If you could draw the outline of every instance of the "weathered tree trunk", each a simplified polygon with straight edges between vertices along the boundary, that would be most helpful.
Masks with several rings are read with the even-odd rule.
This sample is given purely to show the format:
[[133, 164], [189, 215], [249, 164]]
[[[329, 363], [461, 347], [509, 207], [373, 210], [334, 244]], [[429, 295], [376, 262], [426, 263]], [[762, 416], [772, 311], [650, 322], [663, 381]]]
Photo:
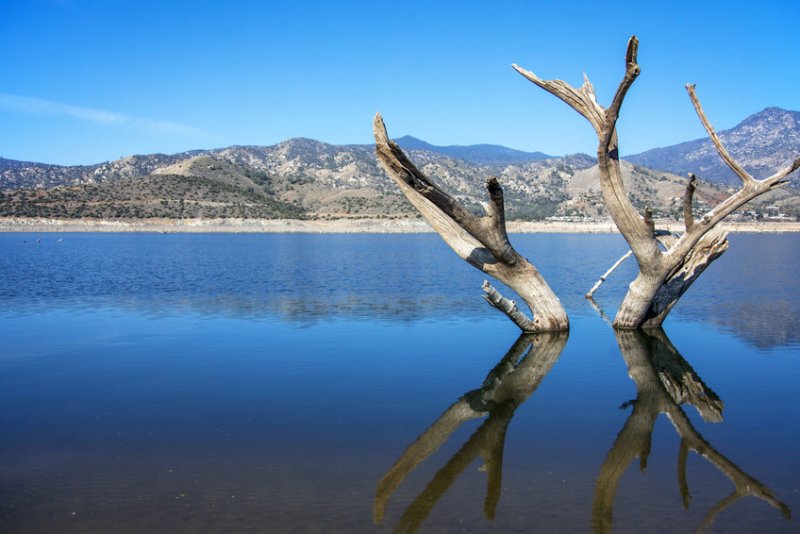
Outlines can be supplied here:
[[522, 334], [497, 365], [488, 374], [481, 387], [467, 393], [449, 408], [421, 435], [403, 453], [378, 484], [373, 510], [373, 518], [376, 524], [382, 522], [389, 498], [410, 472], [437, 451], [464, 422], [481, 417], [489, 417], [428, 484], [424, 491], [408, 506], [394, 531], [412, 532], [418, 529], [433, 507], [462, 472], [480, 455], [485, 461], [483, 468], [487, 473], [487, 492], [484, 508], [486, 517], [492, 519], [500, 496], [502, 476], [502, 462], [506, 431], [516, 409], [536, 390], [559, 357], [568, 339], [566, 331], [536, 335]]
[[734, 493], [721, 501], [707, 513], [700, 532], [709, 526], [717, 514], [737, 499], [750, 495], [760, 498], [781, 511], [786, 519], [791, 515], [787, 505], [775, 498], [771, 491], [712, 447], [693, 426], [679, 404], [692, 404], [706, 421], [721, 422], [723, 404], [713, 391], [709, 389], [686, 361], [682, 358], [661, 329], [654, 329], [646, 333], [639, 331], [617, 331], [617, 340], [630, 376], [636, 384], [637, 398], [631, 402], [633, 410], [608, 453], [597, 478], [593, 508], [593, 528], [595, 532], [611, 532], [613, 503], [619, 481], [631, 462], [638, 457], [641, 470], [646, 470], [654, 424], [660, 414], [666, 414], [681, 439], [678, 461], [678, 482], [684, 506], [689, 507], [690, 497], [686, 473], [687, 457], [690, 450], [702, 456], [730, 479], [735, 487]]
[[533, 315], [532, 320], [518, 309], [514, 302], [503, 297], [486, 281], [483, 286], [486, 301], [504, 313], [524, 332], [568, 331], [569, 323], [565, 310], [558, 298], [535, 267], [517, 252], [510, 243], [506, 230], [503, 192], [496, 178], [487, 179], [489, 202], [483, 205], [486, 213], [483, 217], [474, 215], [420, 172], [396, 144], [389, 139], [381, 116], [377, 113], [374, 122], [377, 158], [406, 197], [452, 249], [465, 261], [512, 288], [528, 305]]
[[[664, 260], [664, 267], [652, 273], [645, 273], [641, 269], [636, 279], [631, 283], [614, 321], [614, 327], [625, 329], [641, 327], [648, 328], [658, 328], [679, 299], [709, 265], [728, 249], [729, 243], [726, 238], [726, 234], [715, 229], [704, 236], [689, 252], [686, 257], [673, 256]], [[670, 269], [666, 277], [662, 275], [668, 268]]]
[[616, 125], [623, 100], [640, 72], [637, 60], [638, 41], [634, 35], [629, 41], [626, 54], [626, 71], [608, 110], [597, 103], [593, 86], [586, 77], [580, 89], [576, 89], [560, 80], [543, 80], [531, 72], [513, 65], [518, 72], [535, 84], [561, 99], [589, 121], [598, 136], [597, 155], [601, 189], [606, 207], [616, 225], [626, 240], [638, 263], [640, 275], [632, 282], [614, 321], [614, 327], [621, 329], [660, 326], [676, 302], [706, 268], [727, 249], [728, 243], [723, 234], [710, 232], [725, 217], [752, 199], [786, 183], [784, 179], [800, 166], [800, 158], [774, 175], [763, 180], [756, 180], [737, 164], [724, 148], [705, 116], [692, 86], [687, 86], [690, 97], [702, 122], [721, 157], [743, 182], [742, 188], [708, 212], [696, 223], [692, 215], [691, 204], [696, 181], [692, 175], [684, 197], [684, 215], [686, 231], [662, 251], [650, 217], [640, 215], [625, 193], [619, 164]]

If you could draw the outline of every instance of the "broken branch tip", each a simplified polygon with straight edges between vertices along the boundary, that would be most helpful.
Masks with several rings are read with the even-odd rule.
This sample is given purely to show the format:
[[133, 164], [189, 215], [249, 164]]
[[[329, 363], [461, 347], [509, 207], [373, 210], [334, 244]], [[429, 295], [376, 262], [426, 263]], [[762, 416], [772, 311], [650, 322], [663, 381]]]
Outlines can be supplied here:
[[638, 47], [639, 41], [636, 35], [632, 35], [628, 42], [626, 54], [626, 62], [636, 64], [637, 62], [637, 57]]
[[389, 145], [388, 133], [384, 122], [381, 114], [376, 112], [373, 122], [373, 131], [376, 141], [375, 143]]

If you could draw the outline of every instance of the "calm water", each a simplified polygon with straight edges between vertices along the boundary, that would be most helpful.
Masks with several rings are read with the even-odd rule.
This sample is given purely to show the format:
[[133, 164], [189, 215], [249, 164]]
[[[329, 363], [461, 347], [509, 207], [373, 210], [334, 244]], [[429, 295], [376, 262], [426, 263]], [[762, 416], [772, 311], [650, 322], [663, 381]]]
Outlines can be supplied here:
[[[459, 260], [434, 236], [0, 234], [0, 531], [5, 532], [439, 532], [690, 532], [797, 532], [797, 520], [783, 517], [800, 511], [800, 289], [797, 282], [800, 235], [735, 235], [730, 249], [685, 296], [659, 334], [616, 334], [581, 296], [626, 247], [618, 236], [537, 235], [513, 237], [518, 249], [534, 260], [570, 309], [572, 334], [520, 339], [516, 327], [480, 299], [482, 274]], [[598, 305], [612, 315], [632, 274], [632, 262], [596, 293]]]

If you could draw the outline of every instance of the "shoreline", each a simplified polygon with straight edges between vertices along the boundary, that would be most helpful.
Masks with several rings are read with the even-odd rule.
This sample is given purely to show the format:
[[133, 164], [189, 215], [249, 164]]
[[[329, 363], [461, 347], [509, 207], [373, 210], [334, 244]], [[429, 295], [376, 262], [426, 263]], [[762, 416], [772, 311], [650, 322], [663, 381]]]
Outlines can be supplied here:
[[[370, 233], [383, 234], [433, 233], [432, 228], [422, 219], [347, 219], [325, 220], [257, 219], [202, 219], [92, 220], [50, 219], [30, 218], [0, 218], [0, 233], [63, 233], [67, 232], [104, 233], [289, 233], [334, 234]], [[586, 234], [601, 233], [605, 234], [618, 232], [613, 222], [581, 222], [547, 221], [532, 222], [511, 221], [507, 225], [508, 233], [577, 233]], [[734, 233], [771, 233], [800, 232], [800, 222], [721, 222], [719, 228]], [[683, 224], [679, 222], [657, 222], [657, 228], [683, 232]]]

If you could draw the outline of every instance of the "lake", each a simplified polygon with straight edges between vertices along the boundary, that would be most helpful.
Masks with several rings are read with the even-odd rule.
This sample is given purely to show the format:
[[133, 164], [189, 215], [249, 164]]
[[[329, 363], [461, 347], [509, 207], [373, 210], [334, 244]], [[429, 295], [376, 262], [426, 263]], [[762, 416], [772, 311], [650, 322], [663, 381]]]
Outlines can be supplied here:
[[[796, 520], [785, 517], [800, 512], [800, 333], [800, 234], [732, 235], [730, 250], [703, 274], [657, 333], [617, 333], [582, 295], [627, 248], [618, 235], [514, 235], [511, 241], [541, 270], [569, 310], [571, 334], [520, 337], [517, 328], [480, 298], [484, 275], [460, 260], [434, 235], [286, 235], [0, 234], [0, 532], [685, 532], [797, 532]], [[635, 268], [631, 259], [595, 295], [597, 307], [612, 317]]]

